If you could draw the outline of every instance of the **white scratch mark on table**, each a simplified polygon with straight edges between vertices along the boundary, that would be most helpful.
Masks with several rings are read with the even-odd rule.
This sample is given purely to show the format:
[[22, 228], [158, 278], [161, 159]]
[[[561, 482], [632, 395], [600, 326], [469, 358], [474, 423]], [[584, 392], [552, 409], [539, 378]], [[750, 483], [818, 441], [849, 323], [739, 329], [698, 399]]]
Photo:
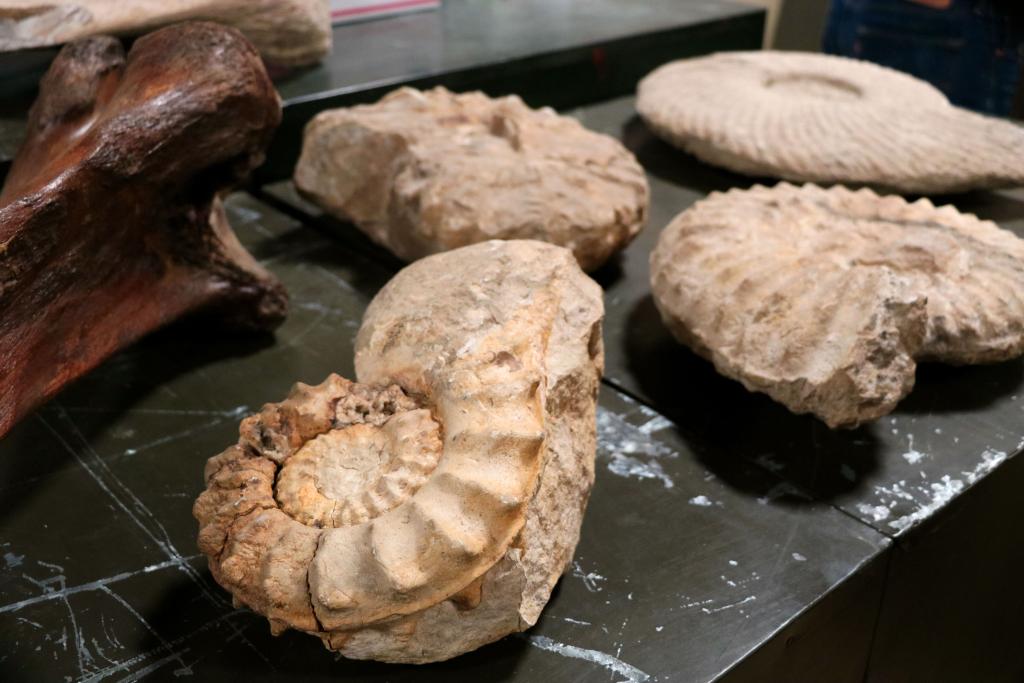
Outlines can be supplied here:
[[586, 589], [590, 592], [600, 592], [603, 588], [597, 584], [607, 580], [605, 577], [593, 571], [589, 572], [584, 571], [578, 561], [572, 562], [572, 574], [575, 578], [579, 578], [583, 583]]
[[[44, 592], [39, 595], [9, 604], [0, 606], [0, 613], [14, 612], [28, 606], [56, 599], [61, 599], [79, 593], [101, 589], [109, 584], [115, 583], [138, 575], [166, 568], [177, 567], [178, 562], [172, 559], [137, 570], [119, 573], [105, 578], [76, 586], [55, 590], [30, 577], [25, 577], [30, 581], [43, 587]], [[199, 555], [193, 555], [182, 559], [189, 560], [199, 557]]]
[[[165, 652], [166, 650], [180, 646], [200, 634], [225, 621], [229, 623], [231, 618], [247, 612], [244, 610], [234, 610], [209, 621], [190, 632], [152, 650], [140, 654], [120, 662], [95, 673], [79, 683], [96, 683], [113, 674], [128, 670], [133, 666]], [[169, 653], [166, 657], [155, 661], [150, 665], [131, 674], [123, 680], [137, 681], [140, 677], [149, 673], [165, 663], [179, 659], [191, 649], [185, 648]], [[152, 666], [159, 663], [157, 667]]]
[[346, 292], [353, 293], [357, 292], [351, 284], [334, 273], [320, 266], [315, 266], [314, 269], [315, 270], [330, 280], [340, 289]]
[[527, 635], [521, 637], [525, 638], [530, 644], [542, 650], [554, 653], [564, 657], [581, 660], [595, 664], [624, 678], [625, 683], [641, 683], [650, 680], [650, 675], [635, 667], [609, 654], [600, 651], [587, 649], [558, 642], [544, 636], [535, 636]]
[[756, 596], [751, 595], [739, 601], [712, 608], [702, 607], [700, 610], [706, 614], [711, 614], [721, 612], [756, 600]]
[[219, 425], [230, 419], [237, 420], [249, 412], [251, 408], [242, 404], [226, 414], [210, 421], [159, 438], [132, 448], [128, 448], [123, 451], [125, 456], [131, 456], [149, 449], [195, 435], [199, 432]]
[[[184, 573], [210, 603], [217, 607], [226, 607], [229, 603], [221, 596], [213, 592], [200, 575], [179, 553], [162, 523], [142, 502], [131, 489], [122, 482], [92, 448], [69, 415], [55, 402], [58, 416], [66, 423], [81, 446], [82, 452], [74, 448], [47, 420], [37, 413], [36, 417], [67, 452], [71, 455], [106, 494], [153, 543], [163, 551], [179, 570]], [[234, 625], [228, 622], [239, 639], [273, 670], [275, 669], [264, 653], [254, 645]], [[114, 492], [115, 487], [127, 501]]]
[[[144, 627], [152, 635], [157, 639], [160, 644], [169, 650], [172, 646], [140, 613], [118, 594], [105, 585], [99, 589], [114, 599], [133, 615]], [[191, 670], [183, 660], [179, 658], [179, 662], [183, 670]]]

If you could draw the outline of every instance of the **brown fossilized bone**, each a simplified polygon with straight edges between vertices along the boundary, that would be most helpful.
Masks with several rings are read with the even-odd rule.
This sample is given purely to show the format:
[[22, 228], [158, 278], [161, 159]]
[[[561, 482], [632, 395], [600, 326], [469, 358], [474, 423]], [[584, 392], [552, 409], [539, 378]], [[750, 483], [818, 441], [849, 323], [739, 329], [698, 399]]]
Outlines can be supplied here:
[[994, 362], [1024, 354], [1024, 241], [993, 223], [923, 200], [911, 203], [898, 196], [880, 196], [869, 190], [782, 185], [716, 193], [676, 217], [662, 234], [651, 258], [653, 294], [664, 319], [677, 338], [714, 362], [717, 370], [755, 391], [764, 392], [795, 412], [811, 412], [832, 426], [851, 427], [890, 412], [913, 387], [917, 359], [957, 364]]
[[331, 49], [331, 26], [328, 0], [0, 0], [0, 52], [55, 45], [101, 34], [133, 36], [185, 20], [202, 20], [215, 21], [238, 29], [251, 41], [268, 62], [284, 66], [315, 63]]
[[302, 154], [294, 174], [297, 190], [335, 215], [354, 223], [371, 238], [405, 260], [492, 239], [536, 239], [572, 249], [584, 271], [597, 268], [640, 233], [648, 208], [648, 187], [644, 172], [631, 153], [616, 139], [585, 129], [577, 120], [546, 109], [530, 109], [517, 96], [491, 98], [479, 92], [455, 94], [441, 87], [423, 92], [410, 88], [397, 89], [376, 103], [321, 112], [305, 129]]
[[493, 241], [422, 259], [399, 273], [370, 304], [357, 339], [357, 385], [332, 374], [321, 386], [297, 385], [289, 397], [242, 422], [239, 442], [208, 462], [205, 489], [193, 508], [200, 525], [199, 543], [217, 580], [241, 603], [267, 616], [276, 632], [292, 627], [321, 637], [326, 646], [349, 657], [419, 663], [447, 659], [533, 625], [572, 556], [594, 474], [596, 396], [603, 362], [600, 326], [603, 310], [600, 288], [580, 271], [569, 250], [533, 241]]
[[30, 114], [26, 143], [17, 155], [0, 196], [0, 436], [25, 413], [120, 348], [186, 313], [211, 309], [236, 326], [267, 329], [282, 321], [287, 299], [282, 287], [238, 244], [216, 196], [256, 167], [281, 116], [278, 100], [257, 53], [238, 32], [218, 25], [197, 23], [169, 27], [138, 40], [126, 58], [117, 40], [98, 36], [65, 46], [42, 82], [40, 95]]
[[863, 61], [811, 53], [761, 51], [724, 53], [672, 62], [657, 69], [639, 83], [637, 110], [657, 135], [706, 161], [745, 174], [827, 184], [838, 183], [874, 185], [906, 192], [928, 194], [1024, 184], [1024, 129], [1006, 121], [978, 114], [952, 105], [942, 93], [928, 83], [901, 72]]

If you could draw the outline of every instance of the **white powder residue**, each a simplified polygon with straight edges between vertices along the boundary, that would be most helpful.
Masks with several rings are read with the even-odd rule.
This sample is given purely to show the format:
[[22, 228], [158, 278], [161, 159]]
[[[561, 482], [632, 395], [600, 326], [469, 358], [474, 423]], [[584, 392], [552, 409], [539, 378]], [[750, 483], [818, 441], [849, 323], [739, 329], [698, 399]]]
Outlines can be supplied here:
[[800, 562], [804, 562], [807, 560], [806, 556], [802, 555], [801, 553], [795, 552], [793, 554], [792, 552], [792, 557], [795, 561]]
[[969, 484], [973, 484], [1000, 465], [1007, 457], [1007, 453], [989, 448], [982, 453], [982, 461], [971, 471], [962, 473], [966, 478]]
[[914, 447], [914, 434], [908, 434], [908, 450], [902, 456], [909, 464], [914, 465], [918, 463], [925, 458], [929, 455], [918, 451]]
[[617, 675], [625, 677], [625, 683], [643, 683], [650, 680], [650, 675], [606, 653], [557, 642], [544, 636], [525, 635], [524, 638], [532, 645], [540, 649], [565, 657], [582, 660], [596, 664]]
[[891, 527], [901, 531], [927, 518], [950, 501], [964, 488], [964, 482], [958, 479], [951, 479], [950, 475], [945, 475], [940, 482], [930, 484], [931, 500], [912, 513], [889, 522]]
[[598, 455], [608, 461], [607, 467], [610, 472], [619, 476], [640, 479], [653, 479], [661, 481], [665, 488], [674, 488], [674, 482], [657, 460], [663, 458], [677, 458], [679, 454], [664, 443], [653, 438], [652, 433], [670, 426], [670, 422], [653, 411], [641, 411], [650, 418], [645, 424], [639, 427], [630, 423], [623, 416], [599, 407], [597, 414]]
[[734, 560], [729, 560], [728, 563], [729, 565], [734, 567], [737, 566], [738, 566], [738, 562]]
[[674, 482], [664, 471], [659, 462], [646, 462], [634, 457], [618, 454], [614, 454], [607, 468], [614, 474], [624, 477], [633, 477], [639, 479], [660, 479], [666, 488], [674, 488]]
[[672, 422], [660, 415], [658, 415], [639, 427], [639, 431], [648, 435], [668, 428], [672, 426]]
[[662, 631], [664, 627], [662, 626], [656, 626], [655, 628], [656, 632], [660, 632]]
[[861, 503], [856, 507], [860, 513], [873, 519], [873, 521], [878, 522], [884, 520], [890, 516], [890, 512], [889, 508], [883, 505], [873, 506], [865, 503]]
[[712, 506], [713, 502], [704, 495], [699, 495], [694, 497], [689, 500], [689, 504], [697, 506], [705, 507]]

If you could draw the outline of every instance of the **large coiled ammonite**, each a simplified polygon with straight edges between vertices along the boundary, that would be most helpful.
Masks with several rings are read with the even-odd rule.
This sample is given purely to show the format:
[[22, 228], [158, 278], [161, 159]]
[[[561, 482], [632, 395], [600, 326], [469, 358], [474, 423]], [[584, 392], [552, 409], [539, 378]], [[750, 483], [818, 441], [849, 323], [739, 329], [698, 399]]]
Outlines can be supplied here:
[[715, 193], [677, 216], [663, 232], [651, 257], [652, 289], [660, 313], [678, 339], [714, 362], [717, 371], [742, 382], [749, 389], [765, 393], [797, 413], [811, 412], [832, 426], [852, 427], [887, 413], [912, 389], [918, 359], [957, 364], [995, 362], [1024, 354], [1024, 241], [993, 223], [923, 199], [910, 204], [899, 196], [880, 196], [869, 190], [781, 185]]
[[1012, 123], [956, 107], [935, 87], [910, 75], [864, 61], [811, 53], [759, 51], [723, 53], [669, 63], [650, 73], [638, 86], [637, 110], [656, 134], [707, 162], [744, 174], [821, 183], [863, 184], [922, 194], [953, 192], [985, 187], [1014, 186], [1024, 183], [1024, 130]]
[[207, 463], [207, 488], [193, 508], [200, 525], [199, 544], [215, 578], [243, 604], [268, 617], [275, 633], [291, 627], [319, 636], [328, 647], [349, 657], [420, 663], [446, 659], [533, 625], [573, 554], [594, 474], [596, 396], [603, 364], [601, 333], [603, 306], [599, 287], [582, 273], [569, 250], [533, 241], [492, 241], [420, 260], [399, 273], [372, 301], [357, 338], [356, 384], [334, 375], [318, 386], [297, 385], [289, 397], [242, 421], [240, 441]]

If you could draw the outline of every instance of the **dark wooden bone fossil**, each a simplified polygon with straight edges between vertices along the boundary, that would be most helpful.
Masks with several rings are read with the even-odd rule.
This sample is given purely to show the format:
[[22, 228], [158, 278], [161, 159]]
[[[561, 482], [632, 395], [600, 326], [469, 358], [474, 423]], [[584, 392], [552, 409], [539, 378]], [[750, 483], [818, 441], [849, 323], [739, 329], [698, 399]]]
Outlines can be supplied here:
[[138, 40], [127, 55], [116, 38], [98, 37], [71, 43], [62, 50], [40, 84], [40, 94], [29, 115], [27, 139], [14, 162], [0, 196], [0, 437], [21, 417], [120, 348], [189, 312], [208, 311], [237, 329], [270, 329], [282, 322], [288, 301], [283, 287], [242, 248], [229, 225], [218, 196], [244, 178], [258, 163], [281, 117], [279, 101], [257, 52], [238, 31], [209, 23], [187, 23], [161, 29]]

